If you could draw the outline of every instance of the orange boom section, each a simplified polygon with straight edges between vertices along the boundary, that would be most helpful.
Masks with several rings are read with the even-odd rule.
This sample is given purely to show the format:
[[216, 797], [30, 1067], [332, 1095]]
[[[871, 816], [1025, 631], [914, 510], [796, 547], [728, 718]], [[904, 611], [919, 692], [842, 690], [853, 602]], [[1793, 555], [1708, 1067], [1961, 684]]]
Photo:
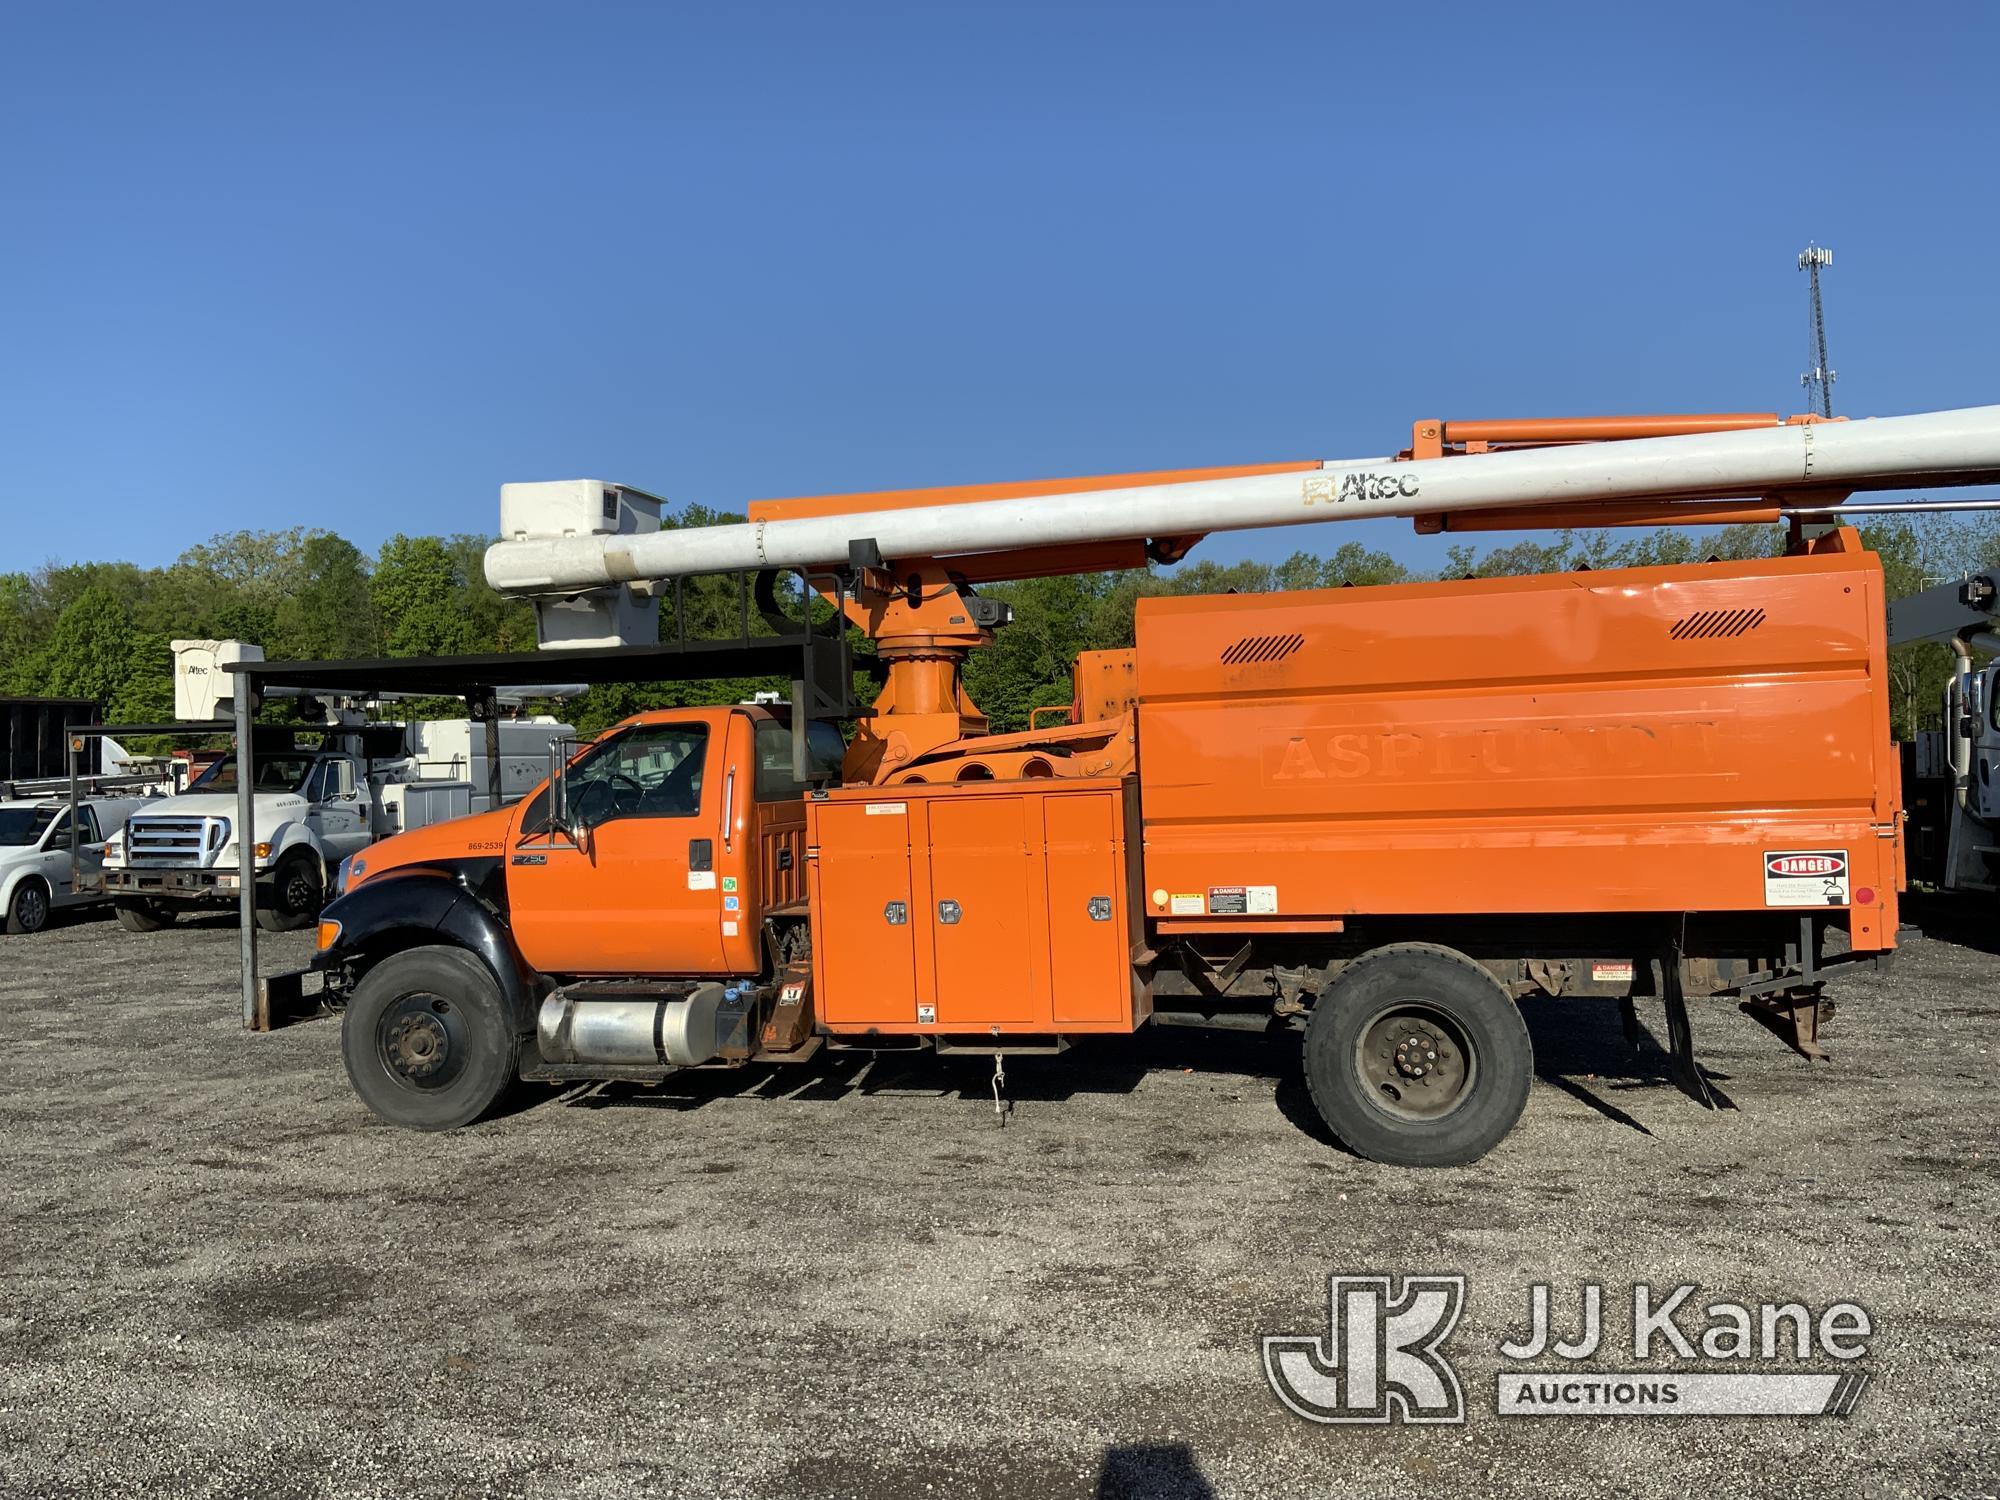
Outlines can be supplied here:
[[1299, 922], [1367, 914], [1749, 911], [1850, 905], [1854, 948], [1873, 951], [1893, 945], [1901, 859], [1899, 775], [1889, 728], [1881, 564], [1848, 529], [1818, 541], [1812, 554], [1754, 561], [1254, 596], [1140, 600], [1137, 612], [1137, 682], [1147, 915], [1187, 929], [1292, 931]]

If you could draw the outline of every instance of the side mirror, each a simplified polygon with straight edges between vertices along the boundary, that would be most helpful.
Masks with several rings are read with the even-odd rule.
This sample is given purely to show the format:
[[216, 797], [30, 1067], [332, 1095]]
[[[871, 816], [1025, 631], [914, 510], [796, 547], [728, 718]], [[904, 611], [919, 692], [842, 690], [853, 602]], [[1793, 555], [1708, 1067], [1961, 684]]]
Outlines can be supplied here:
[[548, 818], [550, 830], [572, 834], [567, 785], [567, 767], [574, 742], [553, 738], [548, 746]]

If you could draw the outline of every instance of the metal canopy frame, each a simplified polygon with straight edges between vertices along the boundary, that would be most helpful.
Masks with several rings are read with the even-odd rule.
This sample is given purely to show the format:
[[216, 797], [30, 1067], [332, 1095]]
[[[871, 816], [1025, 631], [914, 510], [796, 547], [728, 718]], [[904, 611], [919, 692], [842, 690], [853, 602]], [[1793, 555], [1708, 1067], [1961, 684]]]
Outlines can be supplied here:
[[[749, 634], [748, 580], [743, 581], [743, 635], [727, 640], [675, 640], [655, 645], [552, 649], [519, 653], [313, 661], [244, 661], [227, 665], [237, 679], [233, 719], [216, 726], [173, 726], [174, 732], [231, 733], [238, 762], [238, 828], [253, 830], [256, 738], [253, 717], [260, 700], [270, 695], [371, 697], [391, 694], [463, 698], [473, 719], [485, 722], [490, 796], [497, 808], [501, 794], [497, 690], [562, 683], [586, 685], [760, 675], [789, 678], [794, 717], [850, 716], [853, 663], [843, 618], [837, 613], [829, 630], [814, 630], [809, 619], [768, 637]], [[273, 1015], [273, 998], [259, 974], [255, 879], [239, 874], [238, 896], [243, 1024], [247, 1030], [267, 1030], [284, 1019]]]

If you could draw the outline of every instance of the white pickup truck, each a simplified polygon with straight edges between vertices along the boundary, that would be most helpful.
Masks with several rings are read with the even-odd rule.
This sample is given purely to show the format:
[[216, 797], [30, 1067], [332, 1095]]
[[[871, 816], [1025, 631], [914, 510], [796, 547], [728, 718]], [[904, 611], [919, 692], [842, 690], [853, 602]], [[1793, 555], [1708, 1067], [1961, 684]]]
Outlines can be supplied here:
[[[246, 841], [258, 889], [257, 920], [267, 930], [291, 930], [314, 922], [341, 862], [381, 837], [489, 806], [483, 727], [460, 720], [360, 726], [354, 732], [330, 731], [327, 738], [355, 748], [260, 749], [256, 755], [252, 829], [238, 830], [237, 760], [233, 755], [213, 763], [184, 793], [147, 803], [104, 848], [102, 881], [123, 926], [132, 931], [151, 931], [172, 922], [180, 908], [232, 908], [237, 902]], [[502, 801], [518, 798], [546, 773], [549, 742], [573, 734], [570, 726], [538, 717], [500, 723]]]

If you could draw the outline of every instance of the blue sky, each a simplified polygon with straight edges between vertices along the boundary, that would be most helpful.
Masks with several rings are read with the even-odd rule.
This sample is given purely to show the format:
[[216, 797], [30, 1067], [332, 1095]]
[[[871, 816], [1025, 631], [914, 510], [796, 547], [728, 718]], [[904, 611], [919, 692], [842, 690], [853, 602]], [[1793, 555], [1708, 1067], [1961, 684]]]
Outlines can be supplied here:
[[[1836, 249], [1827, 289], [1838, 409], [1882, 414], [1996, 401], [1995, 6], [1483, 6], [251, 5], [11, 5], [0, 42], [0, 570], [106, 555], [159, 564], [220, 529], [322, 524], [371, 547], [392, 532], [490, 530], [502, 481], [592, 475], [724, 507], [779, 494], [1389, 452], [1418, 418], [1697, 409], [1802, 410], [1806, 291], [1794, 257], [1810, 237]], [[1442, 551], [1398, 522], [1216, 539], [1199, 555], [1268, 557], [1358, 537], [1426, 565]]]

